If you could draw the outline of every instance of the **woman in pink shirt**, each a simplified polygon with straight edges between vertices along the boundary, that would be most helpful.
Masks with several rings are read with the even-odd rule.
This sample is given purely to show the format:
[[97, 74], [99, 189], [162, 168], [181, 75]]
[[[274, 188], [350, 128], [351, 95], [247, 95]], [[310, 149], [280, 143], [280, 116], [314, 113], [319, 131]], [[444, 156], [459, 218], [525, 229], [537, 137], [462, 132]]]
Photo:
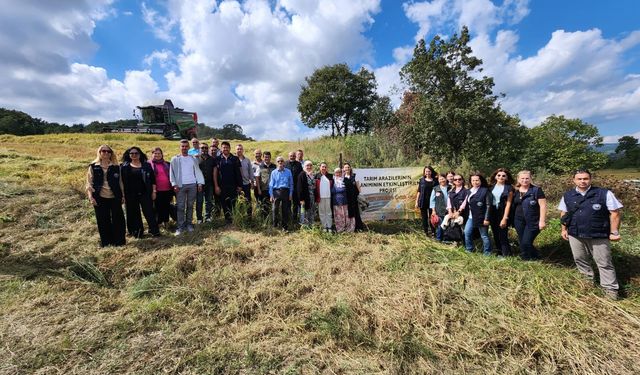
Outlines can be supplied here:
[[157, 194], [154, 202], [158, 225], [169, 222], [170, 212], [170, 206], [174, 193], [170, 183], [169, 174], [169, 163], [164, 160], [161, 148], [157, 147], [153, 149], [153, 158], [149, 161], [155, 173]]

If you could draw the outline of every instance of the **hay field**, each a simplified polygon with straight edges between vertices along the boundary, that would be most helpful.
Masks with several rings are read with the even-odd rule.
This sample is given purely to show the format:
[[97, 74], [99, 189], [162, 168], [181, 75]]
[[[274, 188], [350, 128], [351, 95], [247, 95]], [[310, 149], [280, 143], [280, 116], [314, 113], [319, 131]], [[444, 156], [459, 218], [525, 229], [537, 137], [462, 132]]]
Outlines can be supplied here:
[[[560, 240], [558, 220], [553, 220], [537, 241], [545, 261], [524, 263], [513, 257], [504, 261], [472, 254], [425, 239], [416, 222], [373, 224], [370, 232], [336, 236], [313, 230], [283, 233], [246, 220], [228, 229], [220, 222], [199, 226], [196, 231], [178, 238], [171, 236], [128, 241], [127, 247], [100, 249], [93, 211], [82, 190], [84, 175], [99, 143], [108, 143], [119, 153], [132, 144], [147, 150], [159, 144], [169, 156], [177, 151], [177, 143], [150, 136], [106, 135], [0, 137], [0, 374], [267, 374], [396, 374], [419, 373], [474, 374], [640, 374], [640, 238], [637, 228], [623, 227], [623, 241], [615, 246], [614, 258], [625, 297], [617, 302], [607, 301], [596, 287], [583, 281], [573, 267], [567, 244]], [[244, 143], [250, 151], [255, 145], [279, 153], [302, 146], [312, 160], [323, 160], [340, 148], [338, 141]]]

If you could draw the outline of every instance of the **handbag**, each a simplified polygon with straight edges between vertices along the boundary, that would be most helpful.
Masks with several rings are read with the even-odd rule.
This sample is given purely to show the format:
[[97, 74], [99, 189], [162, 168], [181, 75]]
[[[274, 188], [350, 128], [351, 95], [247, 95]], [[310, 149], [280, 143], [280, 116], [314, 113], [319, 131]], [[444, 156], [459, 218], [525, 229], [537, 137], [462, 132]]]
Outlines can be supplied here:
[[452, 222], [449, 226], [445, 228], [443, 235], [443, 239], [444, 241], [453, 242], [462, 242], [463, 238], [463, 233], [461, 225]]

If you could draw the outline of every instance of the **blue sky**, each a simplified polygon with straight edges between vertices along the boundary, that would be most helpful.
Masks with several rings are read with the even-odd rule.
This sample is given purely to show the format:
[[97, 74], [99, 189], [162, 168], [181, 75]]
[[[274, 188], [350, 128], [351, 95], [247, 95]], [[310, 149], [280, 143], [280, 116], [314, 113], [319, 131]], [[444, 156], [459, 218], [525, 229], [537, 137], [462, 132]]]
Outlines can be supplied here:
[[452, 35], [464, 24], [470, 28], [474, 53], [483, 59], [485, 72], [495, 78], [496, 90], [507, 94], [501, 105], [510, 113], [518, 115], [527, 126], [535, 126], [552, 113], [581, 118], [597, 126], [608, 142], [626, 133], [640, 136], [640, 2], [628, 0], [614, 1], [442, 0], [420, 1], [364, 0], [254, 0], [240, 1], [188, 0], [120, 1], [108, 0], [41, 3], [36, 0], [25, 0], [0, 15], [0, 32], [9, 38], [0, 38], [0, 68], [11, 73], [1, 79], [0, 106], [18, 109], [47, 120], [71, 123], [127, 118], [135, 106], [172, 98], [176, 105], [198, 112], [201, 120], [214, 127], [231, 122], [241, 124], [249, 135], [264, 139], [313, 137], [323, 133], [302, 127], [296, 110], [297, 96], [305, 77], [322, 65], [348, 62], [354, 69], [364, 66], [376, 73], [381, 94], [390, 95], [396, 106], [403, 90], [397, 72], [407, 62], [417, 39]]

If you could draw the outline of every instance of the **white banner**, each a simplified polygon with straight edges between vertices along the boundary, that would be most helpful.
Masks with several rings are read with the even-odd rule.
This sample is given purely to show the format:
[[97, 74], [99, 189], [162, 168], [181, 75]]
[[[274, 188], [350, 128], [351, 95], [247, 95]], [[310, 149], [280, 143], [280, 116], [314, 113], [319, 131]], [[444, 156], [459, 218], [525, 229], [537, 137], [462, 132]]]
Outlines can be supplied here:
[[412, 219], [416, 217], [415, 200], [419, 179], [422, 173], [422, 167], [411, 167], [407, 168], [387, 168], [365, 169], [354, 169], [356, 176], [356, 180], [360, 182], [361, 190], [361, 197], [365, 198], [369, 205], [362, 213], [362, 219], [366, 221], [371, 221], [393, 219]]

